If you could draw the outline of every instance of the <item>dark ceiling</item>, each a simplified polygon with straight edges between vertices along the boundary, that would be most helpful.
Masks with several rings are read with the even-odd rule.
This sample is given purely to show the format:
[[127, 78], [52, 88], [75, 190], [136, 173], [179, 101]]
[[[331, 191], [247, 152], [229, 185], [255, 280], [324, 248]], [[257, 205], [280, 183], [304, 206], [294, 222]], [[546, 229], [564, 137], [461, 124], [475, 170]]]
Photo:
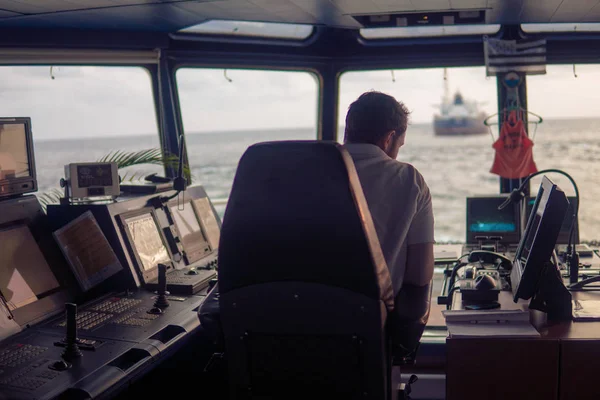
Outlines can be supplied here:
[[536, 23], [559, 22], [600, 22], [600, 0], [0, 0], [0, 28], [54, 28], [105, 29], [141, 31], [171, 32], [212, 19], [222, 19], [298, 23], [355, 29], [362, 27], [352, 16], [356, 15], [453, 10], [486, 10], [486, 23], [514, 23], [529, 22]]

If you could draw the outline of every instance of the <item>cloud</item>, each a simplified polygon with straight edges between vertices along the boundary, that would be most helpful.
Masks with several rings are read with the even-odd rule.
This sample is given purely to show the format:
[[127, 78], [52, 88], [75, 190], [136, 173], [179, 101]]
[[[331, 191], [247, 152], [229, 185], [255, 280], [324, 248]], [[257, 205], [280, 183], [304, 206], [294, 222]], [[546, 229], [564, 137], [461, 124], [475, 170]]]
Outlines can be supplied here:
[[[77, 138], [151, 134], [155, 136], [158, 132], [151, 84], [148, 71], [137, 67], [54, 67], [52, 73], [56, 79], [51, 79], [50, 66], [0, 67], [0, 116], [32, 116], [35, 139], [73, 137]], [[176, 75], [186, 132], [195, 132], [312, 127], [317, 127], [318, 84], [316, 78], [308, 72], [244, 70], [228, 69], [225, 77], [223, 69], [181, 68]], [[443, 68], [405, 70], [387, 70], [343, 73], [340, 79], [339, 121], [342, 126], [349, 104], [365, 91], [374, 89], [388, 93], [405, 103], [412, 112], [412, 123], [430, 123], [443, 94]], [[577, 66], [577, 79], [573, 75], [572, 65], [551, 66], [546, 75], [527, 77], [529, 109], [545, 118], [596, 116], [596, 105], [600, 99], [600, 71], [595, 64]], [[488, 115], [496, 112], [496, 78], [486, 78], [484, 67], [448, 68], [448, 84], [452, 93], [458, 89], [466, 97], [483, 103], [481, 107]]]

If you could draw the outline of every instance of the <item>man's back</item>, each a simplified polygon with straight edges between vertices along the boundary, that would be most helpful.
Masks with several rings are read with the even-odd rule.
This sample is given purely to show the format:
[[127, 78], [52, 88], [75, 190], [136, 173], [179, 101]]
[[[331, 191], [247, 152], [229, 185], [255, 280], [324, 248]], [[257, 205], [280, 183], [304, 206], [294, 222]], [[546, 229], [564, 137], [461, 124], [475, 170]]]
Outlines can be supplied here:
[[386, 261], [390, 270], [395, 296], [403, 285], [406, 269], [408, 246], [426, 243], [433, 243], [433, 218], [430, 191], [422, 176], [412, 165], [396, 161], [388, 156], [384, 151], [375, 145], [363, 143], [350, 143], [345, 145], [353, 158], [369, 207]]

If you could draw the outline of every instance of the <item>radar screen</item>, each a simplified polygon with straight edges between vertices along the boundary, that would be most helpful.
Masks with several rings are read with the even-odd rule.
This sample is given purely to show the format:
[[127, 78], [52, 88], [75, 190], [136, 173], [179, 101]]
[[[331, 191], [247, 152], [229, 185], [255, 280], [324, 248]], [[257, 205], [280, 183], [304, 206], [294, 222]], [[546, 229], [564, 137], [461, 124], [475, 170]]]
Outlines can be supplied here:
[[61, 249], [82, 289], [86, 291], [99, 284], [111, 276], [122, 270], [122, 266], [90, 210], [83, 214], [55, 232], [54, 236]]
[[201, 222], [212, 250], [216, 250], [219, 246], [220, 232], [220, 227], [209, 201], [208, 198], [204, 197], [193, 201], [194, 209], [198, 218]]
[[142, 269], [142, 273], [149, 272], [158, 268], [158, 263], [170, 264], [170, 256], [161, 236], [158, 225], [152, 212], [148, 211], [143, 213], [123, 218], [124, 223], [131, 246]]
[[184, 249], [188, 264], [194, 263], [212, 251], [202, 229], [190, 201], [180, 205], [175, 204], [168, 206], [174, 220]]
[[10, 311], [14, 310], [35, 302], [60, 290], [60, 286], [49, 266], [30, 230], [27, 225], [17, 225], [0, 230], [0, 292]]

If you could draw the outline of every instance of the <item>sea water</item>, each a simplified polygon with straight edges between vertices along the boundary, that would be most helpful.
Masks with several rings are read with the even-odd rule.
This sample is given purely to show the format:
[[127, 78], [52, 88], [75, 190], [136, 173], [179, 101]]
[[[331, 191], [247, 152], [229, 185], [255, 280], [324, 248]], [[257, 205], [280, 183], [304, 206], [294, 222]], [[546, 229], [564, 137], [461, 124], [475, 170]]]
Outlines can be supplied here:
[[[465, 241], [465, 200], [468, 195], [493, 195], [499, 192], [499, 177], [489, 172], [494, 158], [493, 137], [488, 134], [473, 136], [439, 137], [434, 135], [432, 126], [428, 124], [415, 124], [409, 126], [405, 143], [399, 152], [398, 160], [412, 164], [422, 173], [432, 193], [435, 218], [435, 237], [438, 242]], [[599, 175], [600, 171], [600, 119], [574, 119], [570, 120], [544, 120], [533, 137], [534, 126], [530, 124], [530, 131], [535, 143], [533, 153], [538, 169], [555, 168], [561, 169], [573, 176], [579, 188], [581, 198], [580, 221], [580, 235], [583, 240], [600, 240], [600, 207], [596, 200], [600, 195]], [[202, 184], [213, 199], [226, 199], [229, 194], [239, 158], [252, 143], [275, 140], [312, 139], [316, 138], [316, 128], [280, 129], [279, 130], [200, 133], [187, 133], [186, 141], [194, 184]], [[147, 136], [35, 141], [35, 151], [39, 193], [58, 187], [59, 180], [64, 174], [64, 165], [73, 162], [95, 161], [114, 150], [133, 151], [159, 147], [158, 135]], [[120, 174], [136, 172], [144, 175], [155, 172], [163, 174], [163, 169], [155, 164], [126, 168]], [[562, 175], [550, 174], [549, 178], [558, 183], [569, 196], [574, 194], [571, 184]], [[532, 179], [532, 194], [536, 194], [541, 178]], [[222, 216], [226, 205], [218, 205], [217, 209]]]

